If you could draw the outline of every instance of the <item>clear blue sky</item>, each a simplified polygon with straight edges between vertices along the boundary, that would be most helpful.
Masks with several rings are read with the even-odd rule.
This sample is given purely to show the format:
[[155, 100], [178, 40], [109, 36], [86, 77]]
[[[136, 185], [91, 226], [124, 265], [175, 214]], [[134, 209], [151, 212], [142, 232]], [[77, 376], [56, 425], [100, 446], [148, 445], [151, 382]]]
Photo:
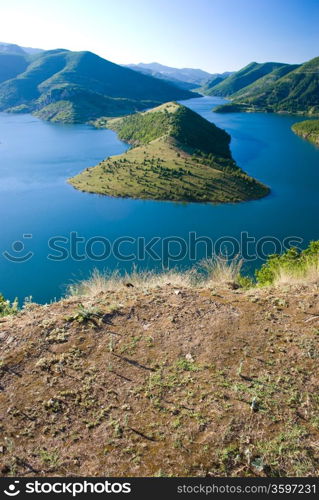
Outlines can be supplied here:
[[251, 61], [274, 61], [299, 63], [319, 55], [319, 0], [50, 0], [0, 0], [0, 33], [1, 41], [48, 49], [61, 47], [73, 50], [90, 50], [112, 61], [119, 63], [157, 62], [178, 67], [199, 67], [211, 72], [239, 69]]

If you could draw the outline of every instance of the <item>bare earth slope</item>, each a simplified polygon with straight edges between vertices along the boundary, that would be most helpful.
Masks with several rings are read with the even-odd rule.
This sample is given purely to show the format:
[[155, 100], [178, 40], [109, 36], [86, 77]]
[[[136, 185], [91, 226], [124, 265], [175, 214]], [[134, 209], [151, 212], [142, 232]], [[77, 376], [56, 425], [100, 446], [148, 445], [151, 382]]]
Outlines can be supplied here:
[[[47, 306], [34, 306], [15, 317], [3, 318], [0, 323], [1, 373], [0, 411], [1, 425], [0, 459], [2, 475], [40, 476], [69, 475], [149, 476], [162, 475], [302, 476], [319, 474], [318, 366], [319, 310], [317, 285], [259, 289], [250, 291], [208, 288], [177, 288], [170, 283], [151, 290], [119, 286], [117, 291], [101, 293], [92, 298], [72, 298]], [[85, 309], [78, 307], [81, 300]]]

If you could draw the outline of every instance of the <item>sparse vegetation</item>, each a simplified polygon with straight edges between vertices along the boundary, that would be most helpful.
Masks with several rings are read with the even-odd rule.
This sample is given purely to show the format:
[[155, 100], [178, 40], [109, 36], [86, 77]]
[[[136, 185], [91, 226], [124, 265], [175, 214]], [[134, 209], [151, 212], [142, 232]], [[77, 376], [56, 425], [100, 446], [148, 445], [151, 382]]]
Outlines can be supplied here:
[[299, 122], [295, 124], [292, 126], [292, 130], [298, 135], [318, 145], [319, 145], [319, 120], [307, 120], [305, 121]]
[[100, 127], [106, 126], [115, 130], [121, 139], [130, 142], [135, 146], [124, 154], [108, 158], [95, 167], [87, 169], [70, 180], [71, 184], [78, 189], [89, 192], [113, 196], [164, 200], [214, 202], [236, 202], [259, 198], [270, 193], [268, 188], [248, 175], [232, 160], [229, 146], [230, 138], [228, 134], [189, 109], [176, 103], [168, 103], [149, 111], [112, 120], [100, 119], [95, 124]]
[[[98, 288], [83, 287], [81, 298], [77, 295], [45, 307], [34, 309], [31, 323], [27, 310], [2, 321], [1, 358], [0, 372], [2, 392], [0, 407], [3, 418], [1, 424], [1, 474], [37, 476], [101, 476], [106, 469], [113, 476], [307, 476], [316, 475], [318, 470], [319, 404], [316, 387], [319, 350], [318, 282], [294, 284], [289, 287], [256, 287], [245, 291], [207, 280], [194, 286], [190, 281], [182, 282], [182, 274], [171, 276], [171, 280], [153, 276], [152, 288], [143, 279], [137, 284], [137, 271], [133, 287], [126, 287], [124, 278], [103, 290], [100, 279]], [[107, 320], [94, 324], [85, 312], [85, 321], [69, 320], [82, 307], [91, 313], [97, 308]]]
[[[282, 254], [271, 254], [267, 260], [255, 273], [255, 280], [249, 275], [242, 273], [243, 260], [238, 256], [231, 259], [224, 255], [220, 255], [202, 260], [194, 267], [184, 271], [180, 271], [176, 268], [160, 271], [142, 271], [135, 267], [131, 272], [120, 273], [119, 270], [101, 272], [95, 268], [87, 279], [69, 285], [67, 295], [71, 297], [95, 297], [101, 294], [112, 292], [124, 287], [147, 291], [168, 285], [176, 287], [190, 288], [221, 287], [225, 286], [235, 289], [251, 290], [266, 286], [288, 284], [317, 283], [319, 279], [319, 241], [312, 241], [306, 249], [302, 250], [293, 247]], [[69, 322], [99, 324], [106, 312], [92, 305], [87, 308], [81, 301], [70, 316], [65, 318]], [[19, 312], [17, 299], [12, 304], [0, 294], [0, 316], [13, 315]], [[51, 331], [49, 339], [63, 341], [66, 333], [64, 329]], [[38, 306], [29, 297], [25, 299], [22, 311], [26, 312]], [[107, 315], [117, 310], [117, 303], [108, 303]]]

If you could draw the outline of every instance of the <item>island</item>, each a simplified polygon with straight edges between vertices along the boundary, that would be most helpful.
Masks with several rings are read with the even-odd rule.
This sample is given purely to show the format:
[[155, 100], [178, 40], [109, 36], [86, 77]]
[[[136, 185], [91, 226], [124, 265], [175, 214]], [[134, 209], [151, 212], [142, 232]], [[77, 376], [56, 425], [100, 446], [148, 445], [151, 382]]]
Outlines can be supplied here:
[[299, 122], [292, 125], [292, 130], [298, 135], [316, 144], [317, 145], [319, 145], [319, 120], [304, 120], [306, 121]]
[[96, 166], [88, 169], [68, 180], [74, 187], [82, 191], [117, 197], [162, 200], [222, 203], [248, 201], [266, 196], [270, 192], [269, 188], [245, 173], [234, 161], [229, 148], [230, 138], [229, 134], [188, 108], [175, 102], [169, 102], [147, 111], [113, 119], [101, 118], [94, 122], [95, 126], [109, 128], [117, 132], [119, 138], [131, 144], [131, 148], [123, 154], [107, 158]]

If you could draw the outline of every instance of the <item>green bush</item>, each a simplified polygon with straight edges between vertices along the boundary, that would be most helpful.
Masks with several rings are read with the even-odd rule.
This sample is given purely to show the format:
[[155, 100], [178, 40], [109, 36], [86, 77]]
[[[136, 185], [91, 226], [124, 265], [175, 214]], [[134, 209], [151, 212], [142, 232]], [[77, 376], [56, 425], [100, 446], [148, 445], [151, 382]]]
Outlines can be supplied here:
[[243, 276], [245, 275], [240, 274], [237, 280], [237, 281], [241, 288], [248, 289], [253, 288], [255, 285], [255, 283], [253, 279], [248, 276]]
[[18, 310], [18, 301], [16, 298], [12, 304], [11, 304], [9, 300], [6, 300], [2, 294], [0, 294], [0, 317], [4, 317], [4, 316], [16, 314]]
[[312, 241], [308, 248], [302, 251], [296, 248], [291, 248], [281, 255], [275, 254], [270, 255], [267, 260], [260, 269], [255, 272], [258, 285], [271, 285], [282, 271], [301, 276], [306, 273], [310, 266], [317, 264], [319, 259], [319, 241]]

